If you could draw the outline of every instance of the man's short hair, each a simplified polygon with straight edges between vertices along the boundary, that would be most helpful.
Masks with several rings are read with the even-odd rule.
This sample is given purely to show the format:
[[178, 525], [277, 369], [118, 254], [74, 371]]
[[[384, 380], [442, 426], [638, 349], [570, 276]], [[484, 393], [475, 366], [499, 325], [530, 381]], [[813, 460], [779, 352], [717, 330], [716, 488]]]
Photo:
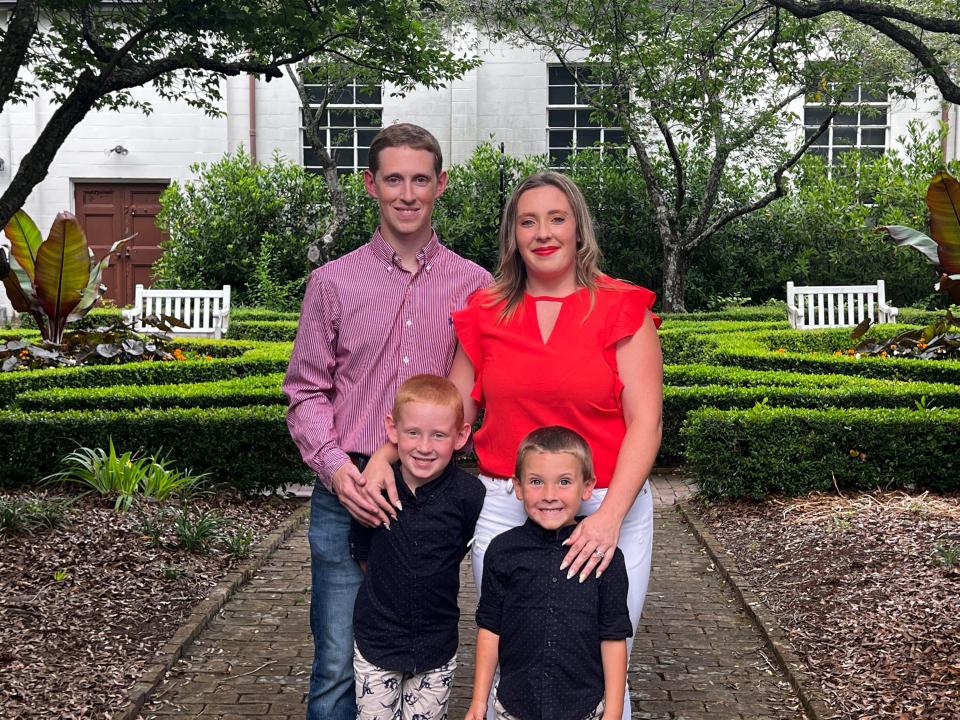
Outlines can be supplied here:
[[463, 424], [464, 416], [464, 410], [461, 396], [455, 385], [451, 381], [443, 377], [429, 374], [420, 374], [409, 378], [399, 386], [392, 411], [392, 416], [396, 422], [401, 414], [404, 405], [414, 402], [419, 402], [443, 406], [453, 409], [455, 413], [457, 429]]
[[521, 442], [518, 449], [515, 470], [515, 478], [522, 479], [525, 458], [532, 452], [559, 453], [566, 453], [571, 455], [579, 462], [582, 476], [585, 482], [593, 480], [595, 476], [591, 450], [586, 440], [578, 433], [568, 428], [561, 426], [546, 426], [537, 429], [528, 434]]
[[369, 150], [368, 161], [370, 172], [375, 176], [379, 166], [379, 154], [384, 149], [392, 147], [407, 147], [419, 150], [426, 150], [434, 156], [434, 167], [437, 178], [442, 173], [442, 152], [438, 141], [430, 132], [420, 126], [408, 123], [399, 123], [383, 128], [372, 140]]

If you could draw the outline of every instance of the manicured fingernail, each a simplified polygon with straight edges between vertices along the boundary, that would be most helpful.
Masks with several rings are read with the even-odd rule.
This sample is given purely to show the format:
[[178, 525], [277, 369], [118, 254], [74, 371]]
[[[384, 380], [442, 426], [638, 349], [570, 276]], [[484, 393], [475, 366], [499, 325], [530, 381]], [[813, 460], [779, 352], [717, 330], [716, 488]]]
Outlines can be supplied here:
[[385, 529], [389, 531], [390, 529], [390, 524], [388, 521], [384, 521], [384, 525]]
[[568, 564], [566, 560], [565, 560], [561, 563], [560, 568], [561, 571], [567, 568]]
[[587, 573], [582, 573], [579, 577], [579, 582], [581, 583], [585, 582], [585, 581], [587, 577]]
[[596, 578], [599, 579], [601, 576], [602, 575], [602, 571], [598, 570], [596, 574]]
[[567, 546], [570, 542], [570, 538], [568, 538], [561, 542], [562, 547], [563, 546]]
[[575, 574], [572, 569], [567, 573], [567, 576], [566, 576], [568, 580], [572, 578], [574, 575]]
[[398, 499], [395, 504], [396, 508], [400, 511], [402, 511], [402, 504], [400, 500]]

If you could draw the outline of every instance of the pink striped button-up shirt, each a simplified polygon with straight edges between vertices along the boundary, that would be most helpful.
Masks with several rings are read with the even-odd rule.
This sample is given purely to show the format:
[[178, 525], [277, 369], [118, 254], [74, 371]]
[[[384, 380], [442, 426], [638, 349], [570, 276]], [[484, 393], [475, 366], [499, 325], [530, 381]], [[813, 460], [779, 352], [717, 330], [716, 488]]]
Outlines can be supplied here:
[[349, 460], [347, 452], [370, 454], [386, 441], [384, 418], [390, 412], [398, 385], [408, 378], [419, 373], [447, 374], [457, 345], [450, 312], [463, 307], [470, 294], [493, 281], [489, 272], [440, 245], [435, 232], [427, 245], [417, 254], [419, 269], [415, 274], [403, 269], [392, 248], [377, 230], [369, 243], [313, 271], [304, 298], [298, 332], [283, 388], [289, 402], [287, 426], [306, 463], [329, 489], [334, 472]]

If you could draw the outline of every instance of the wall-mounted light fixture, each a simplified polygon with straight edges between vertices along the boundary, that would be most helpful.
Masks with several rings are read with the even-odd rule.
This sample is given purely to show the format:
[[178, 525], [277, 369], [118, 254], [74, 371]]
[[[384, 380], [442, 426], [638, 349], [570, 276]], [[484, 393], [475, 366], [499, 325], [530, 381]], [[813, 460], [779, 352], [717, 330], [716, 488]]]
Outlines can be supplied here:
[[114, 153], [125, 156], [129, 153], [128, 149], [123, 146], [119, 144], [114, 147], [107, 150], [106, 152], [107, 154]]

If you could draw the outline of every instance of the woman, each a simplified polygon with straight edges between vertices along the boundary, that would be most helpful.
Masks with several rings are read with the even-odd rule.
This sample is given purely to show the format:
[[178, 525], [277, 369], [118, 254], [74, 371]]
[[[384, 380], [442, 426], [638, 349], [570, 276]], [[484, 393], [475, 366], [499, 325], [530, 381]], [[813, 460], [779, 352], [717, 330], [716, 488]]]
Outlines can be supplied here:
[[[660, 320], [650, 311], [655, 297], [649, 290], [606, 277], [598, 269], [600, 253], [583, 194], [569, 178], [553, 171], [530, 176], [515, 190], [505, 211], [500, 233], [500, 266], [494, 286], [477, 292], [453, 319], [460, 344], [449, 376], [464, 396], [467, 421], [472, 422], [483, 408], [483, 421], [473, 440], [487, 494], [473, 544], [473, 570], [479, 589], [485, 550], [493, 536], [525, 522], [523, 504], [514, 496], [510, 479], [520, 439], [537, 427], [562, 424], [582, 434], [591, 445], [596, 465], [597, 489], [580, 510], [586, 516], [569, 540], [569, 549], [560, 566], [571, 577], [604, 572], [617, 545], [624, 552], [630, 583], [628, 602], [634, 633], [639, 622], [649, 577], [652, 543], [652, 499], [646, 481], [659, 447], [661, 435], [662, 361], [656, 330]], [[369, 491], [379, 487], [367, 470]], [[630, 703], [626, 698], [623, 718], [630, 718]]]

